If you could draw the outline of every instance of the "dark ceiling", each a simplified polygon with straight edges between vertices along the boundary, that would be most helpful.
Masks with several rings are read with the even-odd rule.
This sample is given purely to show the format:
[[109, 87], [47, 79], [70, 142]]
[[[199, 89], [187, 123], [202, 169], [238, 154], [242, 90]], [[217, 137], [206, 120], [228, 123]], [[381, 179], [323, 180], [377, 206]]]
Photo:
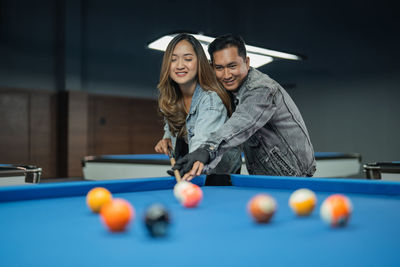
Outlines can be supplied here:
[[[323, 80], [329, 77], [345, 78], [400, 72], [400, 42], [398, 9], [392, 1], [298, 1], [278, 0], [270, 1], [206, 0], [202, 1], [162, 0], [129, 1], [117, 0], [67, 0], [54, 2], [50, 0], [38, 2], [23, 0], [0, 0], [0, 43], [3, 48], [2, 58], [11, 62], [15, 66], [1, 64], [5, 70], [9, 72], [17, 68], [25, 68], [28, 73], [43, 71], [51, 72], [54, 65], [46, 61], [45, 57], [52, 58], [54, 51], [54, 36], [48, 32], [59, 34], [61, 28], [65, 28], [66, 59], [74, 70], [74, 61], [80, 62], [82, 70], [82, 79], [88, 82], [84, 87], [90, 89], [94, 80], [99, 85], [126, 87], [155, 88], [157, 84], [162, 56], [162, 52], [146, 49], [146, 44], [164, 34], [184, 30], [190, 32], [201, 32], [210, 36], [216, 36], [230, 32], [242, 35], [248, 44], [277, 50], [305, 55], [307, 60], [300, 62], [281, 60], [259, 68], [284, 84], [293, 84], [304, 78]], [[58, 27], [51, 22], [60, 23]]]
[[146, 44], [164, 34], [181, 30], [193, 32], [201, 32], [207, 35], [216, 36], [229, 32], [242, 35], [248, 44], [305, 55], [308, 59], [303, 62], [284, 61], [274, 62], [261, 68], [261, 70], [281, 79], [287, 83], [295, 82], [298, 77], [307, 76], [315, 76], [321, 79], [325, 76], [334, 76], [343, 77], [376, 73], [398, 71], [400, 67], [398, 47], [400, 47], [399, 18], [397, 11], [392, 2], [378, 1], [371, 2], [357, 1], [311, 1], [216, 1], [207, 0], [202, 2], [176, 1], [143, 1], [136, 3], [125, 1], [88, 1], [86, 9], [86, 20], [88, 57], [96, 63], [89, 74], [94, 75], [102, 71], [101, 66], [114, 63], [120, 67], [120, 73], [108, 73], [112, 79], [134, 79], [141, 84], [156, 84], [162, 53], [144, 48]]

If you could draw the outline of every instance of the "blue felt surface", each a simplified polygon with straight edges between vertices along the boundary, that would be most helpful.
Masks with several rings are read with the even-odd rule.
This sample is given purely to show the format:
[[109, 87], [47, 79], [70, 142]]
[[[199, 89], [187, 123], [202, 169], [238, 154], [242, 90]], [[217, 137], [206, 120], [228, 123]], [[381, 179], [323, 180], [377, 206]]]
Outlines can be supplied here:
[[[184, 209], [173, 197], [172, 189], [115, 193], [113, 197], [123, 197], [134, 205], [136, 212], [136, 218], [124, 234], [111, 234], [103, 227], [98, 215], [91, 213], [85, 205], [85, 196], [65, 197], [0, 203], [0, 266], [253, 266], [400, 266], [400, 256], [398, 250], [400, 231], [400, 196], [390, 196], [375, 194], [347, 193], [354, 205], [354, 213], [348, 226], [340, 229], [332, 229], [323, 223], [319, 217], [319, 208], [321, 203], [331, 192], [316, 192], [319, 201], [316, 209], [310, 217], [296, 218], [288, 207], [288, 199], [293, 189], [286, 189], [284, 182], [282, 188], [244, 187], [240, 186], [224, 187], [203, 187], [204, 199], [197, 209]], [[173, 222], [168, 237], [161, 239], [153, 239], [148, 236], [142, 222], [144, 210], [153, 202], [163, 203], [169, 208]], [[276, 199], [279, 208], [269, 225], [256, 225], [247, 214], [246, 205], [250, 198], [259, 193], [268, 193]], [[248, 180], [248, 185], [255, 182]], [[61, 183], [60, 188], [67, 186]]]
[[368, 194], [397, 195], [400, 195], [400, 183], [393, 181], [369, 180], [358, 179], [328, 178], [315, 178], [293, 177], [271, 176], [243, 175], [231, 175], [233, 185], [240, 186], [260, 187], [269, 188], [282, 188], [294, 190], [305, 187], [313, 190], [325, 192], [357, 193]]

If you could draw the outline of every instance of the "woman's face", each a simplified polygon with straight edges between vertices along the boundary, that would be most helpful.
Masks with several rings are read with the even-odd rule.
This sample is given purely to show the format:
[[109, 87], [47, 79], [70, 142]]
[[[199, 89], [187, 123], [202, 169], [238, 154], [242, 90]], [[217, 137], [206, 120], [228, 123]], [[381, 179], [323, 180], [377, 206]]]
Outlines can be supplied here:
[[189, 86], [196, 82], [197, 70], [197, 57], [195, 52], [191, 44], [187, 40], [182, 40], [176, 45], [172, 53], [171, 63], [170, 68], [170, 75], [171, 79], [175, 81], [178, 85], [182, 85]]

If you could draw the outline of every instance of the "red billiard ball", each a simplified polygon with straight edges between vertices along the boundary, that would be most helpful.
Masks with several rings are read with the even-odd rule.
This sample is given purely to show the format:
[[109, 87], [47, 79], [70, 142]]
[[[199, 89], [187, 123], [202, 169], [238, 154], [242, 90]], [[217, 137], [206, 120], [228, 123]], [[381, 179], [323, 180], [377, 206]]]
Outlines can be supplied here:
[[203, 193], [201, 188], [198, 185], [190, 183], [190, 185], [182, 189], [181, 194], [182, 197], [181, 202], [183, 206], [189, 208], [193, 208], [197, 206], [201, 201], [203, 197]]

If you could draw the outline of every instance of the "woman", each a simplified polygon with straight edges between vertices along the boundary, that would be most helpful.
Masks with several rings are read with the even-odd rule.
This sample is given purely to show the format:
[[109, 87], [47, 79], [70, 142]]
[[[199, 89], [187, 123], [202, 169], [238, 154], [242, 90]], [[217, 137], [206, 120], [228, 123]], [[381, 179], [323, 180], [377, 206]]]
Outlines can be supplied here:
[[[214, 72], [207, 59], [203, 49], [199, 41], [189, 34], [178, 34], [169, 44], [163, 58], [160, 77], [160, 83], [158, 84], [159, 94], [158, 104], [160, 112], [164, 117], [166, 123], [164, 129], [165, 133], [162, 140], [159, 141], [155, 147], [155, 152], [168, 154], [169, 149], [173, 147], [175, 156], [178, 159], [187, 153], [196, 150], [202, 143], [206, 141], [210, 133], [216, 130], [225, 123], [231, 113], [230, 98], [224, 89], [218, 82]], [[235, 173], [240, 170], [241, 162], [240, 152], [238, 148], [234, 148], [227, 152], [215, 169], [209, 171], [209, 174], [216, 173], [222, 174]]]

